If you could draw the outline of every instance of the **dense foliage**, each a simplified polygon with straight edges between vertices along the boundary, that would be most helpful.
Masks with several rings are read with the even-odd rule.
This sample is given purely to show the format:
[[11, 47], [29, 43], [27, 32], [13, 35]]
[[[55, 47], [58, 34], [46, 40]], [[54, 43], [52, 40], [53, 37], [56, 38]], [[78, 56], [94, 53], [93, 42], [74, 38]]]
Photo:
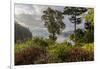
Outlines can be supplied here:
[[[36, 40], [35, 41], [33, 37], [33, 40], [30, 40], [22, 44], [16, 44], [15, 49], [15, 64], [18, 65], [34, 64], [39, 64], [52, 63], [56, 63], [67, 62], [71, 62], [86, 61], [93, 61], [94, 59], [94, 54], [93, 50], [94, 52], [93, 48], [94, 50], [93, 46], [94, 47], [92, 43], [90, 44], [84, 44], [83, 46], [79, 46], [77, 47], [73, 46], [70, 44], [66, 42], [64, 42], [60, 44], [57, 43], [53, 44], [49, 44], [49, 42], [44, 40], [45, 39], [39, 38], [36, 39], [35, 37]], [[42, 43], [43, 41], [43, 45]]]
[[49, 34], [50, 32], [49, 38], [55, 41], [57, 38], [57, 34], [60, 34], [65, 27], [65, 25], [62, 20], [64, 18], [61, 12], [57, 10], [54, 10], [50, 8], [47, 8], [44, 12], [43, 10], [44, 15], [43, 13], [42, 18], [45, 24], [43, 24], [47, 27]]

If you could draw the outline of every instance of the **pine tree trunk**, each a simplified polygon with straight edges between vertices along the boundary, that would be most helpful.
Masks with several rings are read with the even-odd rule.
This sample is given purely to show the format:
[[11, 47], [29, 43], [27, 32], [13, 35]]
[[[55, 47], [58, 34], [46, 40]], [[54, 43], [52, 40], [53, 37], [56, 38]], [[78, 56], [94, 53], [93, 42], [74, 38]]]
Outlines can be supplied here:
[[75, 14], [75, 19], [74, 30], [74, 35], [75, 39], [74, 37], [75, 47], [76, 45], [76, 16]]

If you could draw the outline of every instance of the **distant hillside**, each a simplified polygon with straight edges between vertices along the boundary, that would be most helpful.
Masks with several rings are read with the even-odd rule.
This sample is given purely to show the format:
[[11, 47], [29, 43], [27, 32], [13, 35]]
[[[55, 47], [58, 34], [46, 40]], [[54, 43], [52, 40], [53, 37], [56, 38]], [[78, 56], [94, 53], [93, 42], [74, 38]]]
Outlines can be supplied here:
[[14, 25], [15, 23], [15, 43], [18, 42], [22, 42], [32, 38], [32, 34], [28, 28], [22, 26], [15, 21]]

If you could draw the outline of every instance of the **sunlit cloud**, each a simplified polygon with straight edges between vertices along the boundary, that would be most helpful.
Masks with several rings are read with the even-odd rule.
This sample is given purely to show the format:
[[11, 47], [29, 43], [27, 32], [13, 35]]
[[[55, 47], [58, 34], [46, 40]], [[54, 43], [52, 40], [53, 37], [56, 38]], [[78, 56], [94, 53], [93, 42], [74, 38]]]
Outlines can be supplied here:
[[31, 5], [27, 4], [29, 5], [25, 4], [15, 4], [15, 15], [26, 14], [33, 14], [34, 12], [32, 8], [32, 5], [30, 4]]

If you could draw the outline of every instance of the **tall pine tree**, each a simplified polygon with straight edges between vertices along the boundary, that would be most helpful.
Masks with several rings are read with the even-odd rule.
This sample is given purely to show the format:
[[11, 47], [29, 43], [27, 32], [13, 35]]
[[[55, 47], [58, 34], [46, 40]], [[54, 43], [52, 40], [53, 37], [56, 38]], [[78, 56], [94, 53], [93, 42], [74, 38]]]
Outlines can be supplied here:
[[75, 44], [76, 46], [76, 25], [81, 23], [81, 17], [80, 16], [87, 11], [87, 9], [82, 7], [65, 7], [64, 10], [63, 14], [65, 15], [69, 15], [70, 16], [69, 21], [70, 19], [71, 23], [74, 23], [74, 33], [75, 39], [74, 37]]

